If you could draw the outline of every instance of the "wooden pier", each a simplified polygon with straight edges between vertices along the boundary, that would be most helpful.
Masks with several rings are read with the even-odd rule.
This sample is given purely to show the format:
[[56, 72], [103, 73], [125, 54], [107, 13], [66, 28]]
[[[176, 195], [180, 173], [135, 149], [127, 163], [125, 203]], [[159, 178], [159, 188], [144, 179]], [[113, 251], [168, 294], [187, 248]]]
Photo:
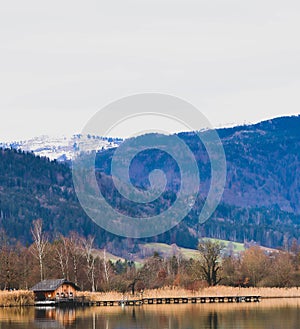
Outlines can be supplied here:
[[174, 304], [194, 304], [217, 303], [252, 303], [250, 302], [256, 303], [260, 302], [261, 296], [215, 296], [213, 297], [163, 297], [134, 299], [114, 300], [104, 301], [106, 300], [96, 301], [78, 300], [74, 303], [78, 306], [134, 306], [151, 305]]
[[[105, 301], [90, 301], [84, 298], [77, 298], [72, 301], [69, 306], [109, 306], [134, 306], [151, 305], [174, 304], [189, 304], [222, 303], [239, 303], [244, 302], [248, 303], [255, 302], [260, 302], [261, 296], [215, 296], [213, 297], [163, 297], [134, 299], [130, 299]], [[51, 304], [53, 306], [67, 306], [66, 300], [62, 303], [58, 300], [53, 300]], [[42, 302], [37, 303], [36, 306], [46, 305], [50, 305], [50, 302], [45, 302], [45, 304]]]

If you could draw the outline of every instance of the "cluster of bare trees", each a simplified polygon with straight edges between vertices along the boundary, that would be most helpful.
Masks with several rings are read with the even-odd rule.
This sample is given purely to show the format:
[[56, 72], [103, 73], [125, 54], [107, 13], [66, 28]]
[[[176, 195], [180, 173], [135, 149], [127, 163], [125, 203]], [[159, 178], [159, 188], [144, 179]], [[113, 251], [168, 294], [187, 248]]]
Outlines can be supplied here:
[[263, 249], [256, 246], [248, 248], [243, 253], [226, 252], [222, 244], [209, 240], [200, 241], [198, 248], [200, 252], [198, 259], [186, 259], [176, 247], [173, 256], [168, 258], [163, 258], [156, 252], [141, 264], [136, 264], [132, 261], [120, 260], [112, 261], [110, 255], [104, 250], [99, 250], [94, 247], [94, 237], [85, 238], [75, 233], [71, 233], [68, 237], [60, 236], [52, 242], [49, 241], [42, 228], [42, 221], [38, 220], [33, 223], [32, 230], [33, 243], [26, 247], [18, 243], [10, 243], [3, 230], [0, 235], [0, 289], [26, 289], [32, 286], [40, 280], [54, 278], [65, 278], [72, 281], [85, 290], [98, 291], [104, 291], [115, 290], [124, 292], [129, 290], [133, 293], [148, 288], [159, 288], [165, 286], [178, 286], [194, 290], [202, 286], [222, 284], [237, 286], [298, 286], [299, 282], [300, 250], [296, 242], [289, 251], [267, 252]]
[[283, 251], [277, 251], [269, 252], [257, 246], [253, 246], [237, 256], [229, 256], [223, 259], [222, 263], [223, 269], [223, 282], [229, 285], [250, 286], [274, 286], [278, 287], [299, 286], [300, 282], [300, 275], [299, 271], [300, 261], [300, 254], [297, 246], [297, 250]]
[[280, 287], [299, 286], [300, 282], [300, 249], [295, 239], [290, 250], [273, 250], [256, 246], [251, 246], [242, 252], [236, 253], [231, 249], [225, 248], [223, 244], [209, 240], [201, 241], [198, 247], [201, 255], [198, 266], [200, 270], [200, 277], [207, 282], [208, 285], [216, 285], [220, 283], [225, 285], [246, 287], [251, 286], [257, 287], [261, 286]]
[[74, 232], [67, 237], [60, 236], [51, 243], [42, 229], [42, 220], [36, 220], [33, 224], [31, 231], [33, 239], [33, 243], [30, 246], [26, 247], [18, 243], [11, 243], [7, 238], [5, 232], [2, 231], [0, 237], [0, 289], [25, 289], [29, 288], [41, 280], [52, 278], [65, 278], [74, 282], [83, 288], [94, 291], [100, 287], [99, 283], [105, 282], [109, 285], [109, 278], [110, 274], [113, 270], [113, 263], [106, 258], [105, 252], [94, 249], [94, 237], [85, 238]]

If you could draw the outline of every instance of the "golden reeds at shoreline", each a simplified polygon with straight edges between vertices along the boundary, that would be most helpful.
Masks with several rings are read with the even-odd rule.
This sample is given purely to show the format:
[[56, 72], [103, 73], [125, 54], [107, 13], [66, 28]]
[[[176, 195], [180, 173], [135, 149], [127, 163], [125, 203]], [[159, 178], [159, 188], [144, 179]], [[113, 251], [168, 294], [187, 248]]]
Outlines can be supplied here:
[[146, 298], [187, 297], [204, 297], [227, 296], [260, 296], [263, 298], [300, 298], [300, 291], [297, 287], [289, 288], [269, 288], [265, 287], [259, 288], [245, 288], [221, 286], [217, 286], [213, 287], [208, 287], [196, 291], [192, 291], [176, 287], [166, 287], [158, 289], [146, 290], [142, 293], [138, 293], [133, 296], [129, 293], [124, 294], [116, 292], [80, 292], [77, 296], [82, 296], [91, 301], [104, 301], [121, 300], [125, 298], [129, 300], [132, 299]]
[[[263, 298], [300, 298], [300, 290], [298, 287], [286, 288], [269, 288], [265, 287], [257, 288], [245, 288], [221, 286], [216, 286], [214, 287], [208, 287], [193, 291], [188, 290], [176, 287], [166, 287], [158, 289], [146, 290], [142, 293], [138, 292], [133, 296], [129, 293], [123, 294], [115, 291], [107, 292], [96, 292], [82, 291], [77, 294], [78, 297], [83, 297], [87, 300], [92, 301], [116, 301], [126, 299], [154, 298], [179, 297], [204, 297], [227, 296], [260, 296]], [[32, 291], [24, 290], [19, 290], [15, 291], [0, 291], [0, 307], [25, 306], [29, 306], [34, 305], [34, 295]]]
[[2, 307], [23, 306], [29, 306], [34, 305], [34, 295], [32, 291], [24, 290], [19, 290], [15, 291], [0, 291], [0, 306]]

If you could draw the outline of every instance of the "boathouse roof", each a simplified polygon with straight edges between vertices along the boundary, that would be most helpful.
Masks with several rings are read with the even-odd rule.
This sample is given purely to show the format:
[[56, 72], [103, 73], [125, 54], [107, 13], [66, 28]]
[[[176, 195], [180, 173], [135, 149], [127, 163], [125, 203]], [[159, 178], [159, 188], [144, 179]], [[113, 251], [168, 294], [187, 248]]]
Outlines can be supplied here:
[[72, 286], [77, 290], [80, 290], [80, 288], [74, 283], [65, 279], [54, 279], [50, 280], [44, 280], [38, 283], [31, 288], [29, 289], [35, 292], [41, 291], [54, 291], [64, 284], [68, 284]]

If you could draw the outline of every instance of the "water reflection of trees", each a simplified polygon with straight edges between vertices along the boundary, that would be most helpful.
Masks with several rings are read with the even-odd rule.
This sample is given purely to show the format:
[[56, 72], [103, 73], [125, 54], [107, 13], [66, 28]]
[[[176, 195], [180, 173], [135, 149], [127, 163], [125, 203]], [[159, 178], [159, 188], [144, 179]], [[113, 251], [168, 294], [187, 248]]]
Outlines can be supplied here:
[[276, 301], [264, 301], [258, 304], [251, 303], [235, 304], [160, 305], [153, 305], [138, 307], [102, 307], [70, 309], [50, 308], [41, 309], [27, 308], [18, 308], [0, 309], [0, 329], [15, 329], [20, 328], [29, 329], [45, 329], [49, 328], [58, 329], [96, 329], [100, 328], [109, 329], [126, 329], [130, 328], [149, 329], [155, 328], [174, 329], [193, 329], [204, 328], [209, 329], [232, 328], [276, 328], [280, 329], [291, 328], [298, 328], [299, 322], [299, 316], [300, 300], [280, 300]]
[[[275, 327], [279, 329], [291, 328], [298, 328], [298, 311], [300, 307], [300, 300], [275, 300], [271, 301], [265, 301], [259, 304], [249, 303], [237, 304], [173, 305], [153, 305], [131, 308], [132, 307], [93, 308], [77, 311], [77, 328], [83, 329], [92, 328], [103, 328], [107, 329], [126, 328], [142, 328], [186, 329], [196, 329], [201, 328], [212, 329], [216, 329], [225, 327], [230, 328], [270, 328]], [[286, 325], [281, 328], [278, 323], [283, 323]], [[84, 322], [90, 324], [84, 327]]]

